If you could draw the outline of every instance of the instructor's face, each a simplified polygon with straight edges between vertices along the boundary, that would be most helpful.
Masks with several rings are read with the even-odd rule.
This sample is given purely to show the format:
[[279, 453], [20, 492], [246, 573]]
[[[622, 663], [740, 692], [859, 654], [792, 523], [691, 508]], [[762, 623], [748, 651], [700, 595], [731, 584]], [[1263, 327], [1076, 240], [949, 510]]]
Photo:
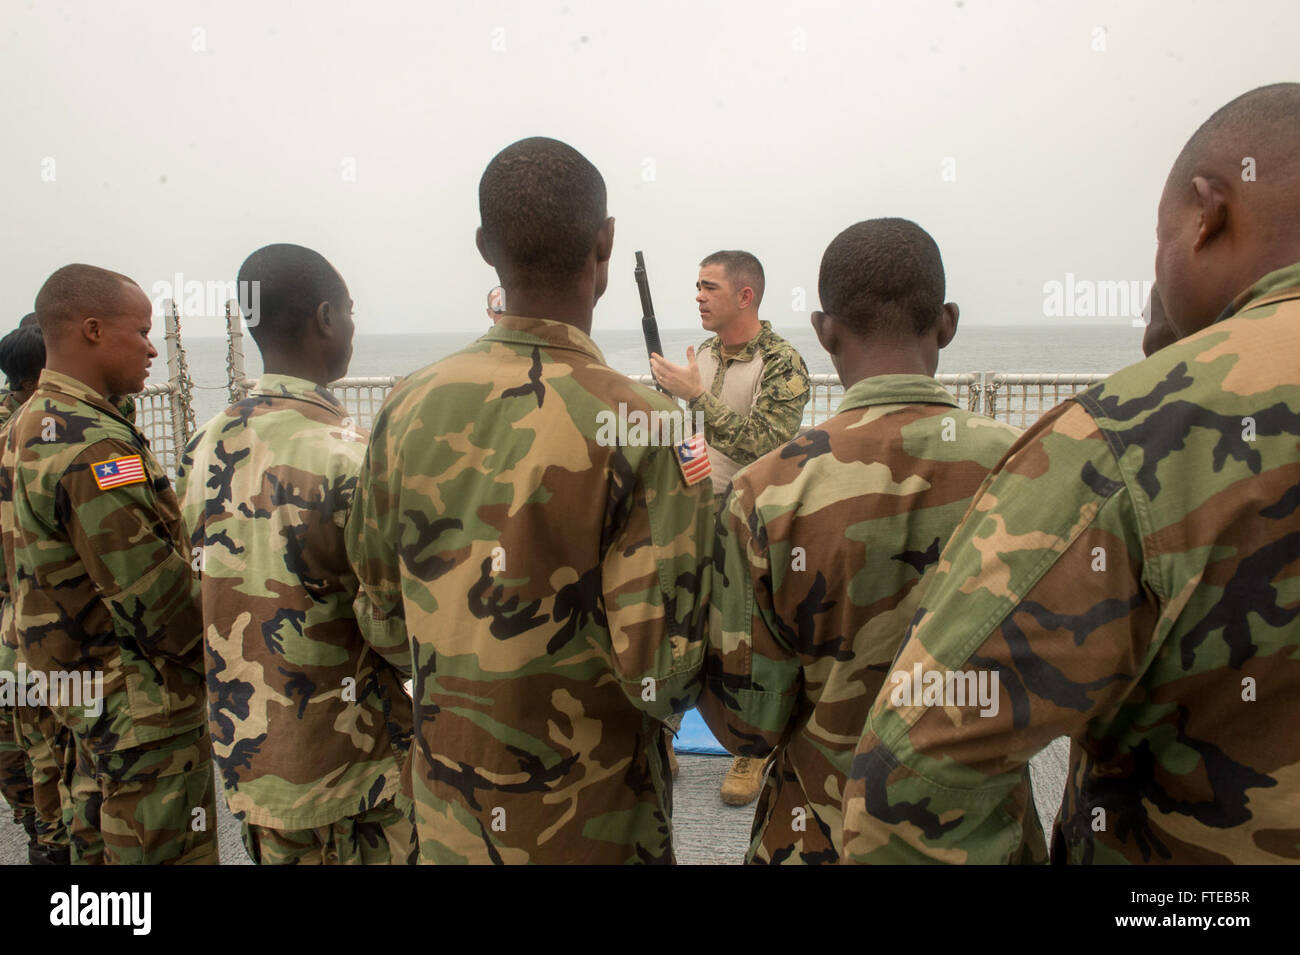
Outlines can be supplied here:
[[709, 265], [701, 268], [697, 282], [697, 294], [696, 299], [701, 318], [702, 326], [705, 330], [715, 332], [724, 327], [737, 317], [739, 311], [734, 290], [726, 275], [724, 267], [719, 265]]

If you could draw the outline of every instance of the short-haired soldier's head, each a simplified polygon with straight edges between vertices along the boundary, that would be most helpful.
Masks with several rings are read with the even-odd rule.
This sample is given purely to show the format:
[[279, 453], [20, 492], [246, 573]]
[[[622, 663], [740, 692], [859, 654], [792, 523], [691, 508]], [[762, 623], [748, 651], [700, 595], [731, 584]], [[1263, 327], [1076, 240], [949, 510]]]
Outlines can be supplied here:
[[156, 351], [149, 337], [152, 326], [152, 303], [137, 283], [123, 274], [88, 265], [74, 264], [57, 269], [46, 281], [36, 296], [35, 311], [46, 349], [46, 367], [75, 378], [106, 397], [131, 395], [143, 390]]
[[346, 375], [352, 353], [355, 329], [352, 300], [346, 283], [339, 272], [318, 252], [296, 244], [282, 243], [264, 246], [248, 256], [239, 269], [237, 283], [245, 300], [240, 303], [251, 334], [263, 356], [264, 369], [269, 373], [292, 375], [324, 385]]
[[605, 181], [595, 166], [573, 147], [548, 137], [531, 137], [508, 145], [490, 161], [479, 182], [480, 223], [475, 240], [483, 259], [497, 271], [509, 314], [540, 318], [554, 318], [590, 328], [590, 311], [607, 287], [609, 258], [612, 252], [614, 220], [607, 215]]
[[44, 340], [39, 326], [34, 325], [20, 326], [0, 339], [0, 370], [4, 375], [10, 392], [21, 402], [25, 402], [35, 388], [46, 359]]
[[1257, 88], [1239, 96], [1216, 111], [1192, 135], [1173, 164], [1160, 199], [1157, 217], [1156, 281], [1168, 320], [1180, 338], [1210, 326], [1239, 295], [1268, 273], [1300, 261], [1300, 84], [1288, 82]]
[[955, 336], [959, 315], [958, 305], [944, 301], [946, 285], [942, 259], [936, 241], [916, 223], [900, 218], [879, 218], [859, 222], [842, 231], [828, 246], [821, 260], [818, 287], [822, 310], [812, 313], [812, 326], [844, 379], [842, 364], [871, 368], [870, 374], [913, 373], [934, 375], [939, 353]]

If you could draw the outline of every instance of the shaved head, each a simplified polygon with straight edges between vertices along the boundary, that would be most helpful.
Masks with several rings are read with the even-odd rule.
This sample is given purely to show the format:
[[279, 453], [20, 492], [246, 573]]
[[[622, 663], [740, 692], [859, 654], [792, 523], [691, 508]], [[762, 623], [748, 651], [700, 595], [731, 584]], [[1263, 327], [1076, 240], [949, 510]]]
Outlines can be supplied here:
[[1181, 338], [1207, 327], [1222, 315], [1235, 298], [1268, 273], [1300, 261], [1300, 83], [1280, 83], [1246, 92], [1212, 114], [1192, 135], [1173, 164], [1158, 207], [1156, 280], [1168, 320]]
[[85, 264], [72, 264], [59, 269], [48, 278], [38, 293], [35, 304], [36, 319], [47, 341], [56, 340], [77, 322], [88, 317], [110, 318], [127, 310], [137, 296], [144, 296], [143, 292], [133, 280], [122, 274]]
[[1300, 201], [1300, 124], [1300, 83], [1277, 83], [1242, 94], [1213, 113], [1195, 132], [1184, 146], [1171, 169], [1167, 182], [1182, 185], [1197, 176], [1230, 177], [1239, 181], [1252, 159], [1254, 180], [1264, 184], [1272, 191], [1291, 191], [1293, 200]]

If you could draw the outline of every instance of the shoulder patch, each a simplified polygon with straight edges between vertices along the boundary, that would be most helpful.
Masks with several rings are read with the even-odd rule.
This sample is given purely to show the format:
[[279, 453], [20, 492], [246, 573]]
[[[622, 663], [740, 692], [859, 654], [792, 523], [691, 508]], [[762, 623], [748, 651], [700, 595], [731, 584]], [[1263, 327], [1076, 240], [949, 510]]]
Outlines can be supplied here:
[[711, 475], [711, 466], [708, 456], [706, 443], [702, 434], [698, 433], [679, 444], [674, 445], [674, 451], [687, 486], [698, 483]]
[[146, 474], [140, 455], [128, 455], [93, 464], [92, 469], [98, 488], [102, 491], [121, 486], [145, 482]]

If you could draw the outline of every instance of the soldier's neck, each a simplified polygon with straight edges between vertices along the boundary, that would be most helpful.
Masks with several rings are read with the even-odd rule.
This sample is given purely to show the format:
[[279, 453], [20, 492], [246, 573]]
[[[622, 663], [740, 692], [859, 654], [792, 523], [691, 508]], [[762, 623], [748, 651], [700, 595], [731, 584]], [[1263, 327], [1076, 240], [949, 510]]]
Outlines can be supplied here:
[[87, 363], [65, 357], [51, 354], [47, 351], [45, 369], [75, 379], [91, 390], [108, 399], [110, 390], [105, 376], [95, 367]]
[[328, 386], [331, 380], [324, 362], [316, 356], [306, 353], [297, 354], [267, 351], [262, 352], [264, 374], [284, 375], [310, 381], [322, 387]]
[[722, 346], [741, 346], [753, 339], [760, 331], [761, 327], [757, 311], [742, 314], [723, 328], [719, 329], [717, 333]]
[[575, 289], [555, 290], [533, 287], [519, 287], [505, 286], [505, 298], [509, 314], [524, 317], [557, 321], [572, 325], [587, 335], [591, 334], [595, 298], [593, 286], [585, 281]]
[[923, 375], [933, 377], [938, 365], [938, 346], [931, 338], [919, 339], [887, 340], [851, 338], [846, 336], [833, 360], [844, 388], [848, 388], [858, 381], [883, 375]]

